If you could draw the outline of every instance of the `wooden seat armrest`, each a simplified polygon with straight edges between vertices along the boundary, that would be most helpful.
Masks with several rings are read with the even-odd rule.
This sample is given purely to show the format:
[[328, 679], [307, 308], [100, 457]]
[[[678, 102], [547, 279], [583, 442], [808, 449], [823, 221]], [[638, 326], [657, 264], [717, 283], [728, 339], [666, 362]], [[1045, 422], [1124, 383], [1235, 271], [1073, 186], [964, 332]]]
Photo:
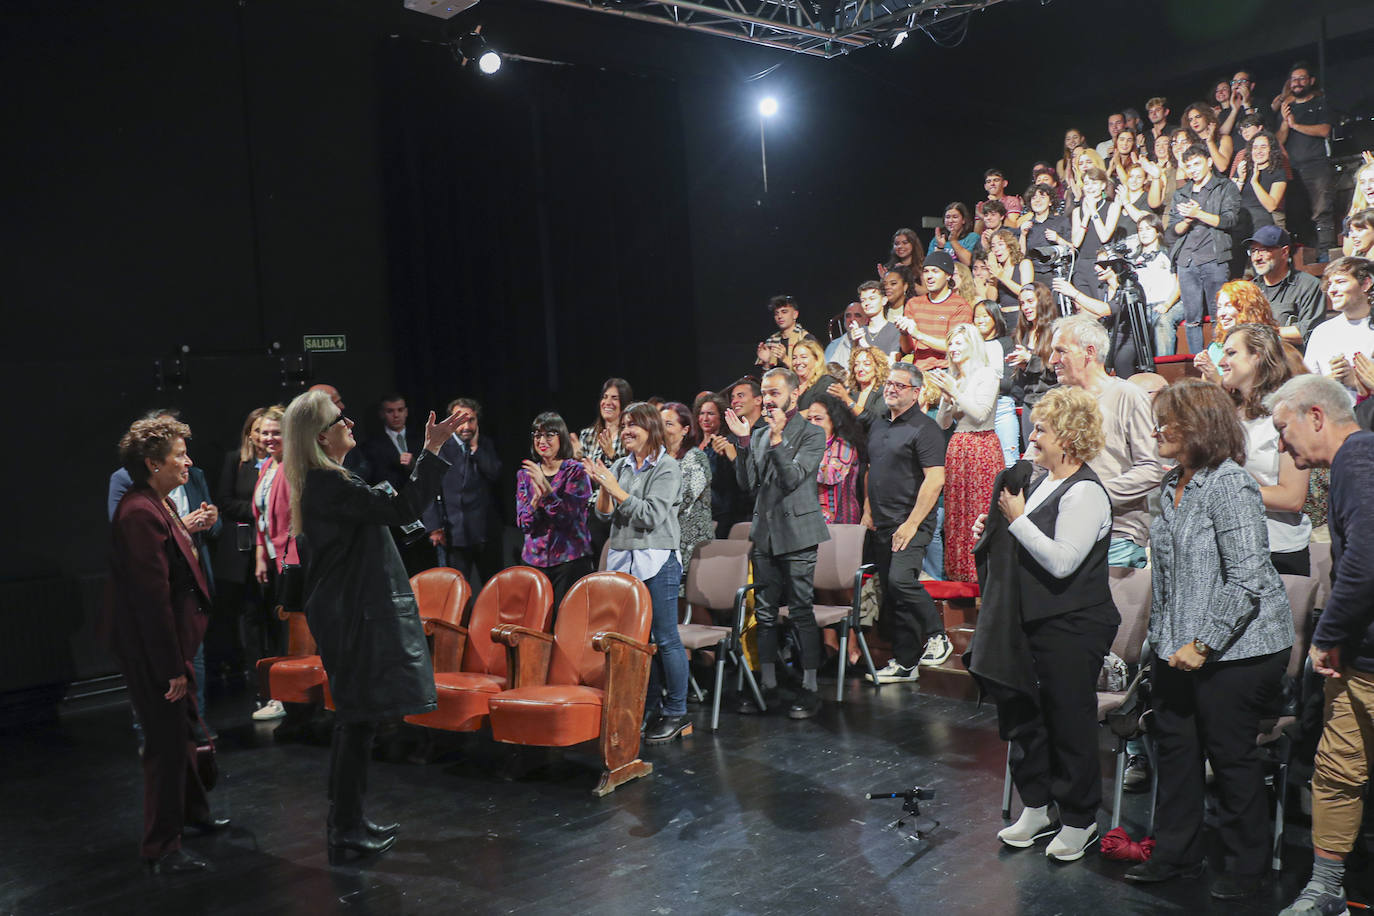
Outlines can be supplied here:
[[467, 628], [439, 618], [422, 618], [426, 635], [434, 635], [436, 629], [440, 628], [466, 637], [467, 633]]
[[546, 683], [554, 642], [553, 634], [514, 624], [502, 624], [492, 629], [491, 634], [493, 641], [507, 646], [507, 665], [512, 689], [523, 687], [542, 685]]
[[647, 656], [651, 656], [657, 651], [657, 646], [640, 642], [620, 633], [604, 631], [594, 635], [592, 639], [592, 646], [594, 650], [604, 653], [609, 653], [613, 643], [620, 643]]
[[539, 640], [552, 646], [554, 640], [552, 634], [542, 631], [514, 624], [502, 624], [492, 629], [491, 638], [495, 641], [514, 648], [522, 639], [529, 638]]

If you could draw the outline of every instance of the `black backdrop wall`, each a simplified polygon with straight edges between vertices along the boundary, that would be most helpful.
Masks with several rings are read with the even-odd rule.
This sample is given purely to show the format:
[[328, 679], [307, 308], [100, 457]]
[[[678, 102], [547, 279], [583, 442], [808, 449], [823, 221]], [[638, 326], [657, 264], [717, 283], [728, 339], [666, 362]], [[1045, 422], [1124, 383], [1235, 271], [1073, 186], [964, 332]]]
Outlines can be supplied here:
[[[576, 427], [590, 420], [600, 379], [624, 373], [640, 393], [682, 398], [740, 375], [769, 324], [762, 302], [778, 291], [801, 297], [804, 320], [819, 332], [884, 254], [889, 232], [979, 193], [983, 168], [997, 164], [1023, 179], [1032, 160], [1050, 155], [1070, 122], [1097, 136], [1108, 107], [1162, 91], [1184, 104], [1240, 64], [1254, 68], [1271, 94], [1292, 56], [1315, 56], [1319, 36], [1328, 36], [1328, 86], [1337, 105], [1367, 116], [1372, 108], [1374, 8], [1360, 0], [1320, 0], [1296, 15], [1286, 0], [1162, 0], [1144, 23], [1138, 2], [1001, 4], [974, 18], [964, 43], [945, 50], [916, 35], [906, 47], [824, 62], [524, 0], [489, 0], [448, 25], [403, 11], [399, 0], [197, 0], [130, 0], [117, 4], [12, 0], [0, 10], [0, 123], [6, 124], [4, 218], [0, 223], [0, 379], [16, 410], [3, 460], [9, 535], [0, 554], [0, 691], [109, 670], [88, 636], [104, 564], [104, 492], [119, 432], [145, 407], [178, 404], [197, 431], [191, 453], [214, 475], [248, 407], [289, 397], [275, 353], [300, 351], [302, 333], [347, 333], [348, 353], [315, 357], [314, 379], [339, 385], [356, 417], [383, 391], [399, 388], [419, 411], [465, 393], [488, 403], [485, 427], [514, 467], [532, 414], [553, 406]], [[439, 42], [479, 23], [505, 49], [570, 65], [511, 64], [493, 81], [459, 69]], [[768, 129], [769, 193], [760, 186], [758, 96], [774, 92], [784, 108]], [[191, 376], [183, 389], [154, 390], [151, 367], [182, 350]], [[1072, 52], [1073, 68], [1051, 61], [1049, 51]]]

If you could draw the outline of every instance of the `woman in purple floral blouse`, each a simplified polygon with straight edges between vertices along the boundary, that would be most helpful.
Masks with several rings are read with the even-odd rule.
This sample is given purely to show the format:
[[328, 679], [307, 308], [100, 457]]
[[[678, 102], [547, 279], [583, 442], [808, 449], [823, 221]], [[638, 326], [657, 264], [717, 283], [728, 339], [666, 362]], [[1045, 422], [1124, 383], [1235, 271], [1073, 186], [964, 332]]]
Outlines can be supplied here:
[[565, 593], [577, 580], [593, 571], [592, 545], [588, 527], [588, 507], [593, 485], [582, 465], [574, 457], [573, 442], [565, 422], [558, 413], [546, 412], [536, 417], [532, 425], [532, 459], [526, 459], [517, 473], [517, 525], [525, 535], [521, 556], [523, 562], [544, 572], [552, 582], [555, 615]]

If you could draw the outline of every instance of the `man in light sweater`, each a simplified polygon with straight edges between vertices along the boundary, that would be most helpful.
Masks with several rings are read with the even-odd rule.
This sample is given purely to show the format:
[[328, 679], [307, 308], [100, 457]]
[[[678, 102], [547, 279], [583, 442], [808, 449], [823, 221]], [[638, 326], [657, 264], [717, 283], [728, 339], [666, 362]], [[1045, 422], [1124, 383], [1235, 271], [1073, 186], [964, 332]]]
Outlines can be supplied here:
[[1347, 391], [1332, 378], [1309, 374], [1295, 377], [1265, 399], [1283, 448], [1299, 468], [1330, 467], [1328, 510], [1332, 556], [1332, 588], [1313, 635], [1309, 654], [1315, 671], [1326, 678], [1324, 727], [1316, 755], [1312, 784], [1312, 842], [1315, 857], [1310, 881], [1281, 916], [1323, 916], [1348, 912], [1343, 885], [1345, 860], [1360, 836], [1371, 749], [1368, 742], [1368, 723], [1374, 712], [1374, 535], [1369, 520], [1374, 517], [1374, 492], [1367, 483], [1374, 477], [1374, 433], [1363, 431], [1355, 421]]
[[1331, 308], [1337, 314], [1312, 330], [1303, 359], [1310, 372], [1335, 378], [1354, 394], [1360, 387], [1356, 364], [1360, 363], [1367, 376], [1370, 368], [1368, 361], [1374, 359], [1374, 321], [1371, 317], [1371, 300], [1374, 295], [1374, 262], [1358, 257], [1342, 257], [1330, 263], [1324, 273], [1322, 282]]
[[1106, 444], [1101, 453], [1088, 463], [1101, 479], [1111, 499], [1113, 515], [1109, 561], [1110, 566], [1145, 568], [1149, 523], [1148, 496], [1161, 485], [1165, 469], [1160, 460], [1153, 431], [1155, 425], [1150, 399], [1143, 389], [1124, 380], [1109, 376], [1104, 368], [1109, 348], [1108, 332], [1098, 320], [1086, 315], [1076, 315], [1060, 319], [1055, 323], [1050, 362], [1060, 384], [1083, 388], [1098, 398]]

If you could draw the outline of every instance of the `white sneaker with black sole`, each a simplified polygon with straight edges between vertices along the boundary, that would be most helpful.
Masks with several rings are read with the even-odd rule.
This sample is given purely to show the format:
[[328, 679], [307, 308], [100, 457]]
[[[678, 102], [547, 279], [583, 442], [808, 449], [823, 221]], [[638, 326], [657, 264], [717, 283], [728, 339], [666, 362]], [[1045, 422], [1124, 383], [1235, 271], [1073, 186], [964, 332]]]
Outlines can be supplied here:
[[1046, 807], [1024, 809], [1017, 822], [999, 831], [997, 837], [1005, 845], [1015, 848], [1029, 848], [1039, 840], [1056, 835], [1061, 828], [1059, 822], [1051, 818]]
[[[914, 682], [919, 679], [919, 669], [915, 666], [907, 668], [901, 665], [894, 658], [885, 667], [878, 669], [876, 682], [880, 684]], [[865, 673], [864, 678], [872, 683], [874, 679], [872, 673]]]
[[920, 666], [938, 666], [943, 664], [951, 657], [953, 650], [953, 646], [946, 634], [940, 634], [930, 638], [927, 642], [924, 652], [919, 662]]
[[252, 721], [271, 721], [285, 717], [286, 713], [282, 702], [273, 698], [251, 714]]
[[1075, 861], [1083, 857], [1085, 852], [1098, 839], [1098, 829], [1095, 824], [1082, 828], [1063, 826], [1046, 848], [1046, 856], [1055, 861], [1065, 863]]

